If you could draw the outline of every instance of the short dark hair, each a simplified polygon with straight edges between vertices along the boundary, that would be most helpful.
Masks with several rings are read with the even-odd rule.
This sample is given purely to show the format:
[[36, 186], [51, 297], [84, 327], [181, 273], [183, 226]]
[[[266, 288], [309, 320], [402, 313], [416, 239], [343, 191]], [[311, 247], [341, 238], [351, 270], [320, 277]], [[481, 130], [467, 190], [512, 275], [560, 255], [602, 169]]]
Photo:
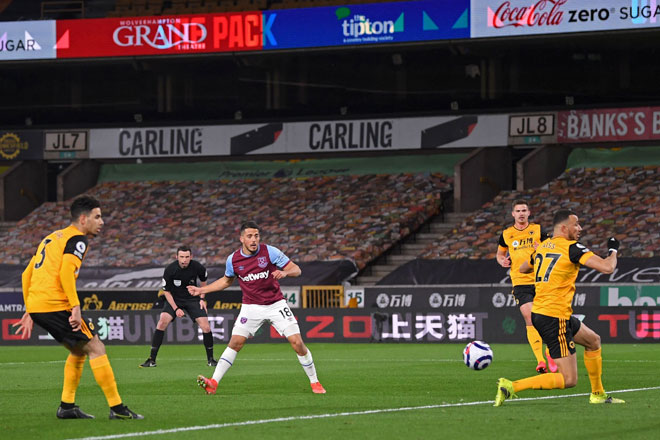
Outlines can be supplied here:
[[240, 234], [241, 234], [247, 229], [255, 229], [259, 230], [260, 229], [256, 222], [252, 221], [246, 221], [242, 223], [240, 229]]
[[82, 196], [75, 199], [72, 203], [70, 209], [71, 216], [72, 220], [76, 221], [82, 215], [88, 215], [92, 210], [96, 208], [100, 208], [100, 202], [96, 199], [90, 196]]
[[182, 245], [177, 248], [177, 256], [179, 252], [190, 252], [192, 255], [192, 252], [190, 247], [186, 245]]
[[556, 212], [553, 219], [553, 226], [555, 226], [563, 222], [568, 219], [571, 215], [577, 215], [574, 211], [567, 209], [563, 209]]
[[513, 201], [511, 205], [511, 209], [514, 210], [516, 205], [525, 205], [529, 210], [529, 205], [527, 201], [522, 199], [517, 199]]

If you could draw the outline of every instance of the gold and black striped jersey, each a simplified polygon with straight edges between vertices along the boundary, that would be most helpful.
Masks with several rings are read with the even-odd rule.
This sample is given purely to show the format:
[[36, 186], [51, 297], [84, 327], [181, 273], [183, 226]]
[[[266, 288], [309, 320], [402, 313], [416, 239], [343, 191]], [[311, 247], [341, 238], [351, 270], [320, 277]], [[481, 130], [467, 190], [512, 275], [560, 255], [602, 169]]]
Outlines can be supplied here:
[[535, 294], [532, 312], [558, 318], [569, 319], [572, 313], [572, 303], [575, 290], [575, 283], [580, 267], [595, 254], [579, 242], [561, 237], [556, 237], [544, 241], [537, 249], [533, 257], [535, 284]]
[[27, 313], [37, 313], [67, 310], [79, 304], [75, 283], [88, 247], [87, 237], [74, 226], [71, 225], [65, 229], [54, 231], [42, 240], [24, 273], [24, 296]]
[[513, 286], [524, 285], [534, 285], [534, 279], [533, 274], [523, 273], [519, 271], [520, 266], [529, 259], [535, 248], [545, 237], [540, 225], [533, 223], [529, 223], [525, 229], [520, 230], [513, 226], [506, 229], [502, 232], [499, 241], [499, 249], [503, 251], [508, 251], [511, 261], [510, 276]]

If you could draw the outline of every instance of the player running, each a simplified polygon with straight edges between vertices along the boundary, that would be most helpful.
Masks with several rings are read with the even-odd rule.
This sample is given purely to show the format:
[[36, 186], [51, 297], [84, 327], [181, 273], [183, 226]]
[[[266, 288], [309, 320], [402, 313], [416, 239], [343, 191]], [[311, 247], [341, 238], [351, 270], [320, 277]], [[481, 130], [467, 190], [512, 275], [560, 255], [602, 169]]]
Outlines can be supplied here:
[[538, 224], [528, 222], [531, 214], [528, 203], [524, 200], [518, 199], [513, 202], [511, 215], [514, 219], [514, 224], [503, 231], [500, 236], [496, 258], [498, 263], [505, 268], [511, 268], [510, 276], [513, 287], [513, 294], [525, 322], [528, 342], [537, 361], [536, 372], [541, 373], [546, 373], [548, 369], [553, 373], [557, 371], [557, 367], [546, 348], [547, 366], [543, 355], [543, 342], [538, 332], [532, 324], [531, 315], [532, 305], [535, 295], [534, 276], [530, 273], [522, 273], [517, 270], [523, 262], [528, 261], [530, 256], [541, 242], [546, 239], [547, 235]]

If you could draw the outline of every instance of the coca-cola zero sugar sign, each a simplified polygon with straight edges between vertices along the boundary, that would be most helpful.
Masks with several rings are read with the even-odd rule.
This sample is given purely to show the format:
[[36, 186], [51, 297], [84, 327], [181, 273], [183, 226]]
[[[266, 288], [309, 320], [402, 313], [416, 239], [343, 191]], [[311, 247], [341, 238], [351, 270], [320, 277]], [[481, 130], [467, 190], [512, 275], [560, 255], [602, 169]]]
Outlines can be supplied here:
[[660, 2], [653, 0], [644, 1], [638, 0], [471, 0], [471, 37], [521, 36], [535, 34], [562, 33], [631, 29], [642, 27], [656, 27], [660, 21]]

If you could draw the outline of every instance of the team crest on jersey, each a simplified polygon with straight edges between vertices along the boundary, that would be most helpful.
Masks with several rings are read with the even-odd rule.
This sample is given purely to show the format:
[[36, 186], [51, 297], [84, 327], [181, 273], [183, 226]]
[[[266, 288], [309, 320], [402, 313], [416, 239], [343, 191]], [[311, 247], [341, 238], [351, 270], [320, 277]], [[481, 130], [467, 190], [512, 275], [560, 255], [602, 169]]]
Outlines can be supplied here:
[[258, 257], [258, 265], [260, 268], [264, 268], [268, 265], [266, 257]]
[[514, 240], [512, 243], [512, 244], [514, 248], [517, 247], [518, 247], [519, 243], [517, 240]]
[[173, 284], [177, 287], [180, 287], [181, 285], [181, 280], [173, 280]]

